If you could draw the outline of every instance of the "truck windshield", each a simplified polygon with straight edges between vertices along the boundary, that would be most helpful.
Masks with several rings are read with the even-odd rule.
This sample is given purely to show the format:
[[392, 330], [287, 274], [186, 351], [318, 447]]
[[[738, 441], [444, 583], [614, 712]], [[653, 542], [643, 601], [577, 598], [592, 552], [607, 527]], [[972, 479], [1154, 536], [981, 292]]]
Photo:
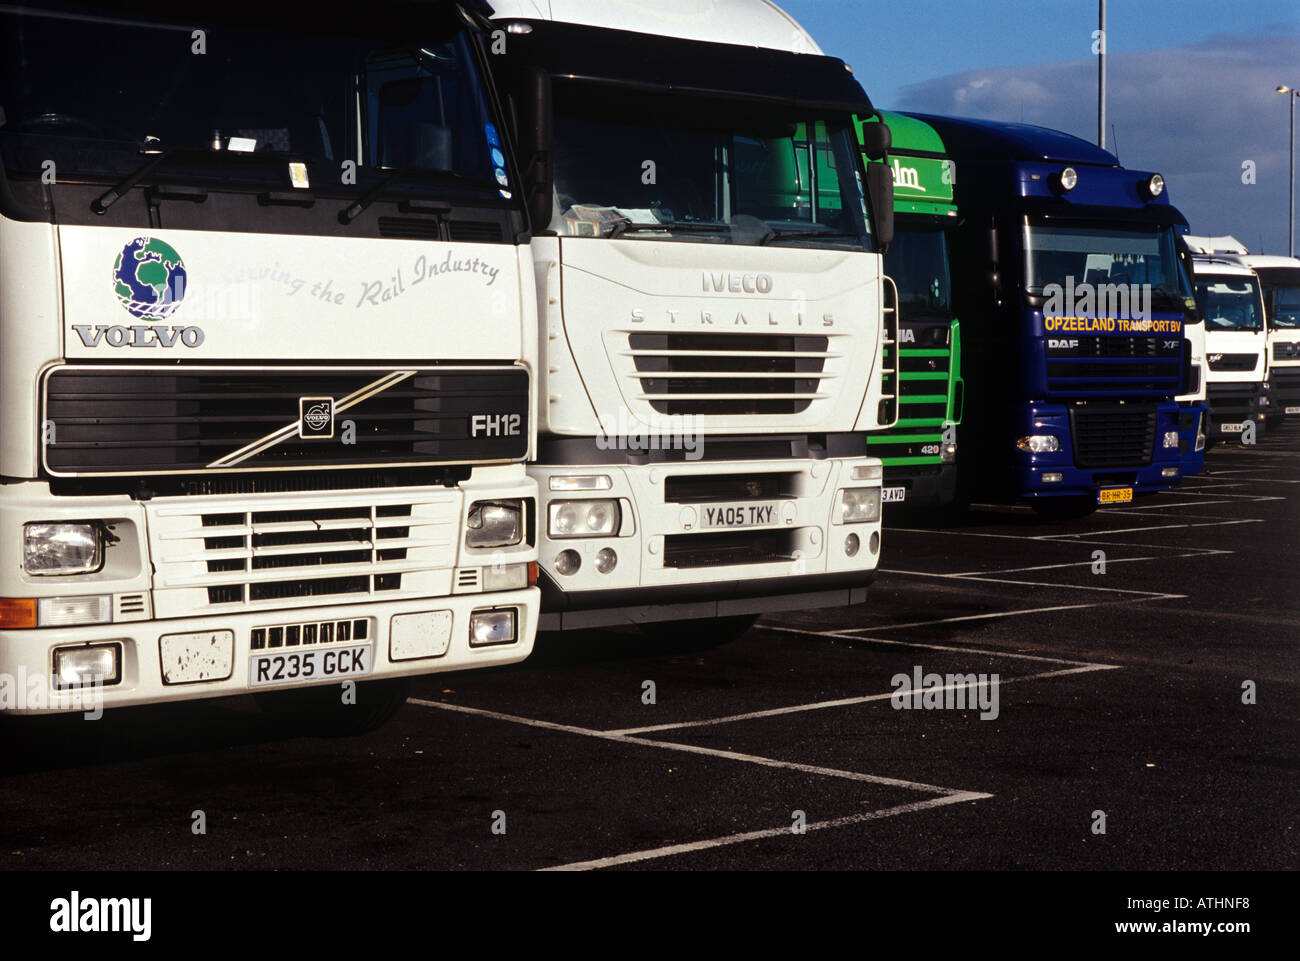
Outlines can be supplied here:
[[430, 16], [425, 35], [408, 35], [392, 24], [360, 26], [353, 36], [327, 34], [317, 26], [298, 35], [212, 25], [201, 30], [191, 25], [0, 6], [0, 155], [10, 175], [32, 177], [53, 170], [58, 181], [114, 183], [129, 175], [153, 154], [172, 152], [150, 177], [187, 182], [289, 186], [288, 161], [306, 164], [310, 187], [347, 194], [365, 190], [395, 169], [410, 171], [392, 189], [409, 192], [458, 190], [496, 195], [509, 182], [469, 38], [449, 15]]
[[914, 225], [901, 218], [894, 239], [885, 256], [885, 273], [897, 283], [904, 319], [919, 314], [938, 315], [951, 318], [949, 264], [947, 255], [946, 236], [940, 225]]
[[1273, 308], [1270, 323], [1274, 326], [1281, 328], [1295, 328], [1300, 327], [1300, 286], [1279, 286], [1273, 289], [1272, 297]]
[[1256, 273], [1260, 280], [1267, 309], [1267, 321], [1270, 327], [1293, 329], [1300, 326], [1300, 267], [1256, 267]]
[[1127, 228], [1115, 226], [1099, 227], [1030, 224], [1024, 229], [1026, 292], [1040, 296], [1049, 285], [1078, 289], [1082, 285], [1139, 285], [1141, 295], [1150, 295], [1150, 308], [1157, 310], [1183, 312], [1192, 295], [1178, 257], [1174, 228], [1158, 226]]
[[1265, 328], [1259, 284], [1254, 277], [1199, 275], [1195, 279], [1196, 299], [1204, 315], [1207, 330], [1232, 331], [1261, 331]]
[[652, 96], [630, 100], [626, 92], [575, 83], [555, 84], [555, 182], [557, 209], [552, 226], [560, 235], [741, 244], [766, 244], [868, 249], [870, 241], [848, 116], [834, 119], [800, 114], [777, 107]]

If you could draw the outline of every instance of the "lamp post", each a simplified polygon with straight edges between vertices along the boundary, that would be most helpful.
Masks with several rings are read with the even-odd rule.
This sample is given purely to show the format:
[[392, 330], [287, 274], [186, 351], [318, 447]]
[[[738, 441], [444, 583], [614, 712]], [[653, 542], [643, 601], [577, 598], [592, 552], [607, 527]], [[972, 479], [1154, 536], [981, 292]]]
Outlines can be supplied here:
[[1300, 98], [1300, 91], [1285, 85], [1276, 87], [1276, 93], [1287, 95], [1290, 109], [1289, 147], [1290, 151], [1289, 176], [1289, 210], [1288, 233], [1288, 256], [1295, 257], [1294, 239], [1295, 235], [1295, 104], [1296, 98]]

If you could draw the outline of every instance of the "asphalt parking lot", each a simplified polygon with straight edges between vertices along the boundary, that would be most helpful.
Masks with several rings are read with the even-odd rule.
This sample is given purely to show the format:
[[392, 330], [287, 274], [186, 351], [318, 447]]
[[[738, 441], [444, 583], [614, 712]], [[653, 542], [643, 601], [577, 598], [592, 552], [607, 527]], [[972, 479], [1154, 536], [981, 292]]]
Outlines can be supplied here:
[[[122, 711], [104, 718], [104, 752], [91, 761], [63, 748], [6, 741], [0, 748], [0, 865], [15, 869], [618, 869], [1295, 869], [1300, 845], [1300, 593], [1294, 586], [1300, 529], [1300, 423], [1255, 446], [1214, 449], [1204, 472], [1175, 491], [1069, 524], [1045, 525], [1023, 509], [980, 509], [961, 529], [941, 530], [909, 517], [886, 531], [882, 570], [865, 606], [768, 617], [742, 640], [714, 650], [667, 653], [632, 632], [545, 638], [530, 661], [506, 670], [425, 677], [397, 719], [376, 733], [345, 740], [282, 736], [244, 699]], [[989, 702], [958, 707], [894, 707], [895, 677], [987, 675]]]

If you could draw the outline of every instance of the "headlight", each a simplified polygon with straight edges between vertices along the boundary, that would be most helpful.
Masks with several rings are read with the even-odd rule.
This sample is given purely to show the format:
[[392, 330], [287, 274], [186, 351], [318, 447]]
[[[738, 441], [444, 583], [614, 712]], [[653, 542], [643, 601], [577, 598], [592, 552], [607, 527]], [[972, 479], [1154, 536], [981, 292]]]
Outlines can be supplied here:
[[1065, 167], [1058, 175], [1058, 182], [1061, 188], [1065, 192], [1070, 192], [1077, 186], [1078, 180], [1078, 173], [1073, 167]]
[[604, 500], [562, 501], [550, 503], [548, 528], [550, 537], [555, 539], [608, 536], [616, 536], [621, 526], [621, 513], [618, 500]]
[[517, 500], [498, 502], [475, 502], [471, 507], [467, 520], [466, 545], [471, 548], [493, 548], [511, 546], [520, 543], [522, 536], [522, 502]]
[[880, 519], [881, 497], [880, 488], [858, 488], [842, 490], [840, 500], [840, 523], [847, 524], [874, 522]]
[[1059, 438], [1053, 435], [1032, 435], [1019, 438], [1016, 443], [1017, 448], [1022, 451], [1030, 452], [1035, 454], [1056, 452], [1060, 450], [1060, 443]]
[[1164, 192], [1165, 186], [1165, 181], [1161, 174], [1157, 173], [1152, 175], [1143, 185], [1145, 193], [1152, 199], [1158, 198]]
[[97, 525], [80, 523], [33, 523], [24, 525], [24, 569], [26, 573], [40, 576], [90, 573], [99, 570], [103, 563], [101, 534]]
[[1163, 438], [1163, 445], [1166, 449], [1179, 447], [1179, 435], [1178, 431], [1165, 431]]

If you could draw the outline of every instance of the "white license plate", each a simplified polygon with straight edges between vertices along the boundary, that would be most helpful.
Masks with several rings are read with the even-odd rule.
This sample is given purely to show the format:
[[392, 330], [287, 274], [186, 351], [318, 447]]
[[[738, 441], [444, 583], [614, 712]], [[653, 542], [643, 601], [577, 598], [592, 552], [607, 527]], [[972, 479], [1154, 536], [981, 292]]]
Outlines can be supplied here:
[[885, 487], [882, 491], [882, 502], [887, 503], [893, 502], [898, 503], [905, 502], [906, 492], [906, 487]]
[[1244, 423], [1224, 423], [1220, 425], [1220, 430], [1224, 433], [1242, 433], [1244, 430]]
[[1287, 406], [1284, 411], [1286, 415], [1300, 414], [1300, 406]]
[[370, 644], [336, 647], [285, 649], [252, 655], [249, 662], [249, 685], [255, 687], [295, 683], [310, 679], [333, 678], [346, 679], [369, 674], [373, 667], [373, 648]]
[[713, 529], [729, 529], [773, 525], [779, 523], [779, 502], [766, 502], [762, 503], [739, 503], [701, 506], [700, 511], [701, 527]]

